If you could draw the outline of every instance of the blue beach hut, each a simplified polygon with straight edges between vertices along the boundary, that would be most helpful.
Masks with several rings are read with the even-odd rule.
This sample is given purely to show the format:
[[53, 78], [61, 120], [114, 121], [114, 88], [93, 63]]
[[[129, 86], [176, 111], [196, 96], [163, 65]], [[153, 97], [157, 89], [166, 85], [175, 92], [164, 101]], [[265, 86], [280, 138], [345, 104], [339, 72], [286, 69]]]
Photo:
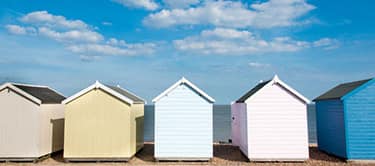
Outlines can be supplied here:
[[317, 131], [319, 149], [333, 155], [350, 160], [371, 160], [375, 159], [375, 78], [342, 84], [337, 86], [315, 99], [316, 105]]

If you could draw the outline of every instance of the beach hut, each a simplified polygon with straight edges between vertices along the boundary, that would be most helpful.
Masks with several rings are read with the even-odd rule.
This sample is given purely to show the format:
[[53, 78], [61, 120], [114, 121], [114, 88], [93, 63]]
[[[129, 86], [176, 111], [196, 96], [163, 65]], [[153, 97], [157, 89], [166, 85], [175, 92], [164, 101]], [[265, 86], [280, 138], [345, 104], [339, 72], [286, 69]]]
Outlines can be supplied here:
[[216, 101], [192, 83], [186, 79], [182, 78], [155, 98], [153, 100], [155, 107], [155, 144], [154, 153], [156, 160], [208, 160], [213, 157], [213, 103]]
[[318, 144], [318, 149], [333, 155], [350, 160], [375, 160], [375, 79], [368, 79], [359, 81], [341, 84], [328, 91], [315, 99], [316, 105], [317, 128]]
[[102, 84], [96, 81], [94, 84], [63, 101], [65, 105], [65, 131], [64, 154], [65, 160], [70, 161], [101, 160], [108, 160], [115, 161], [128, 160], [133, 156], [143, 147], [143, 135], [144, 113], [144, 107], [145, 101], [132, 93], [118, 86], [111, 86]]
[[261, 82], [232, 104], [232, 140], [234, 145], [239, 146], [241, 151], [252, 161], [302, 161], [308, 159], [309, 155], [308, 146], [307, 105], [310, 101], [275, 76], [273, 79]]
[[63, 146], [64, 109], [60, 102], [66, 98], [56, 91], [46, 86], [32, 85], [12, 83], [5, 83], [0, 88], [0, 160], [34, 160], [54, 152], [62, 150]]

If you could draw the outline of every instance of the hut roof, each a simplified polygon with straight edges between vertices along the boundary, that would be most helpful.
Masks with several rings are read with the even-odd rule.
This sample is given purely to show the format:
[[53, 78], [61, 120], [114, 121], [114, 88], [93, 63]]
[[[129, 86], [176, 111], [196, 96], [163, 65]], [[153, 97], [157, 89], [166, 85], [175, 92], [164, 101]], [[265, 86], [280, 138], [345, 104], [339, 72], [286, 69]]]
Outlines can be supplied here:
[[182, 77], [181, 79], [174, 84], [159, 95], [152, 100], [152, 102], [156, 102], [166, 95], [179, 86], [179, 85], [184, 84], [188, 86], [198, 93], [201, 97], [205, 98], [208, 102], [213, 103], [215, 102], [215, 100], [200, 89], [188, 80], [186, 78]]
[[364, 79], [366, 80], [362, 80], [353, 82], [344, 83], [337, 86], [331, 89], [325, 93], [321, 95], [315, 99], [313, 100], [316, 101], [321, 100], [338, 99], [342, 98], [342, 97], [351, 92], [357, 88], [361, 86], [371, 80], [373, 79]]
[[63, 104], [66, 104], [87, 93], [93, 89], [100, 89], [106, 92], [123, 101], [129, 104], [141, 103], [145, 103], [145, 101], [141, 98], [126, 90], [118, 86], [117, 87], [113, 86], [105, 85], [101, 83], [98, 81], [97, 80], [94, 84], [85, 89], [84, 89], [72, 96], [63, 101]]
[[7, 87], [15, 91], [25, 97], [29, 99], [38, 104], [58, 104], [62, 102], [65, 98], [64, 96], [55, 90], [47, 86], [35, 85], [28, 84], [12, 83], [7, 83], [0, 87], [1, 90]]
[[249, 98], [255, 94], [267, 85], [270, 84], [278, 84], [285, 89], [298, 98], [302, 101], [306, 103], [310, 103], [310, 101], [298, 92], [289, 86], [279, 79], [277, 75], [276, 74], [273, 78], [273, 79], [263, 82], [258, 83], [257, 85], [241, 97], [235, 102], [240, 103], [242, 103], [246, 101]]

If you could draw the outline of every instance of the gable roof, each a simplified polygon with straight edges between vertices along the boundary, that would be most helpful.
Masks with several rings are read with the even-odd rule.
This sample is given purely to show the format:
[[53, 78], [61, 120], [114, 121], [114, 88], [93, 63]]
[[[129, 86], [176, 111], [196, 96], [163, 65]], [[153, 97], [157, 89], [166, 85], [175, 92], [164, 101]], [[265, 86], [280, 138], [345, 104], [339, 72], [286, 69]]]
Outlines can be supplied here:
[[371, 80], [373, 79], [365, 79], [367, 80], [363, 80], [346, 83], [341, 84], [333, 88], [316, 98], [314, 101], [321, 100], [338, 99], [340, 99], [354, 90]]
[[192, 83], [185, 78], [183, 76], [181, 79], [174, 84], [159, 95], [152, 100], [154, 103], [161, 99], [161, 98], [165, 96], [180, 85], [183, 84], [187, 85], [188, 86], [198, 93], [204, 98], [211, 103], [214, 103], [215, 101], [215, 100], [200, 89]]
[[145, 103], [145, 100], [137, 96], [129, 91], [124, 89], [119, 86], [114, 86], [106, 85], [106, 86], [115, 91], [123, 95], [128, 97], [128, 98], [132, 100], [136, 103]]
[[68, 98], [61, 103], [66, 104], [85, 94], [93, 89], [100, 89], [106, 92], [123, 101], [131, 105], [133, 104], [140, 103], [145, 103], [145, 101], [124, 89], [120, 87], [117, 87], [105, 85], [101, 83], [98, 81], [95, 82], [95, 83], [88, 87], [84, 89], [72, 96]]
[[258, 83], [257, 85], [241, 97], [235, 102], [239, 103], [246, 102], [244, 101], [253, 95], [258, 91], [263, 88], [266, 84], [267, 84], [272, 80], [268, 80], [268, 81]]
[[242, 103], [262, 89], [264, 87], [270, 84], [278, 84], [291, 93], [302, 101], [306, 103], [310, 103], [310, 100], [309, 100], [298, 92], [289, 86], [281, 80], [279, 79], [277, 75], [276, 74], [273, 78], [273, 79], [263, 82], [262, 82], [258, 84], [244, 95], [237, 100], [236, 102], [238, 103]]
[[63, 95], [53, 89], [48, 87], [49, 86], [33, 85], [27, 84], [11, 83], [7, 83], [0, 87], [0, 91], [1, 90], [5, 88], [9, 88], [15, 91], [25, 97], [38, 104], [60, 104], [65, 98]]

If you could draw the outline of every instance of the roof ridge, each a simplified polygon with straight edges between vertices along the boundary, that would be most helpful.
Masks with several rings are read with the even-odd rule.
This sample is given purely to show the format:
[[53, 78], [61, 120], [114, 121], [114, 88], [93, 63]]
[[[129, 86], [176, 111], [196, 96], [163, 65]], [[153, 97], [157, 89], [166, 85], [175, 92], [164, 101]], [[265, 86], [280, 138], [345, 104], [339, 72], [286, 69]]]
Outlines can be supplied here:
[[123, 90], [124, 90], [134, 96], [144, 101], [146, 101], [141, 97], [140, 97], [131, 91], [122, 87], [119, 85], [115, 86]]
[[130, 104], [133, 104], [134, 101], [127, 96], [120, 93], [112, 89], [110, 85], [107, 85], [103, 83], [98, 82], [100, 81], [95, 81], [95, 83], [94, 83], [88, 87], [85, 87], [87, 88], [81, 90], [63, 101], [63, 102], [61, 103], [66, 104], [75, 99], [85, 94], [91, 90], [94, 89], [101, 89], [107, 92], [121, 100], [126, 102]]
[[124, 91], [135, 97], [140, 99], [144, 101], [145, 101], [145, 100], [134, 93], [127, 89], [120, 86], [121, 85], [115, 85], [117, 86], [105, 84], [104, 85], [110, 88], [112, 87], [116, 88], [120, 88], [119, 89]]
[[25, 86], [32, 87], [38, 87], [45, 88], [49, 88], [52, 89], [48, 86], [42, 85], [30, 84], [22, 83], [8, 82], [9, 83], [13, 85]]
[[356, 83], [364, 81], [368, 81], [373, 79], [375, 78], [370, 78], [368, 79], [364, 79], [356, 81], [347, 82], [339, 84], [338, 86], [343, 85], [354, 83]]

